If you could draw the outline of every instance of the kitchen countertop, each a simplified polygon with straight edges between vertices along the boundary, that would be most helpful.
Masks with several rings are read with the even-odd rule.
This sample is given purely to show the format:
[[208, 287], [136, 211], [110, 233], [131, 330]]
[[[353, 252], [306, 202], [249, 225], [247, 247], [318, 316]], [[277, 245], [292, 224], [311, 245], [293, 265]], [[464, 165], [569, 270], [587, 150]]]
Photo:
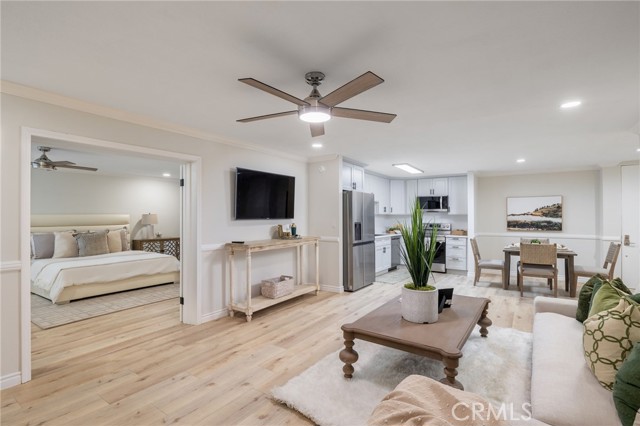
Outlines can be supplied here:
[[391, 234], [385, 233], [387, 234], [375, 234], [375, 239], [380, 239], [396, 237], [401, 237], [401, 235], [399, 234]]

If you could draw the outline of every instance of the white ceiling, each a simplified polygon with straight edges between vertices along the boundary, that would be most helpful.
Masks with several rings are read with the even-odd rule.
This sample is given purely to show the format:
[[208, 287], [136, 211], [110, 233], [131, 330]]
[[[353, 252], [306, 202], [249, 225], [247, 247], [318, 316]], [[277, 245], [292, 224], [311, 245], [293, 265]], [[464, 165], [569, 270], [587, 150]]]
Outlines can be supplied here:
[[[470, 171], [488, 173], [589, 168], [637, 159], [640, 84], [639, 2], [107, 2], [1, 2], [2, 79], [204, 131], [223, 139], [252, 144], [309, 158], [334, 153], [366, 163], [367, 169], [390, 176], [408, 177], [404, 172], [392, 168], [391, 163], [408, 162], [431, 175], [455, 174]], [[319, 91], [324, 95], [370, 69], [387, 81], [339, 106], [394, 113], [399, 116], [390, 124], [335, 118], [326, 124], [322, 150], [312, 149], [308, 126], [292, 116], [243, 124], [236, 119], [296, 109], [294, 105], [237, 81], [241, 77], [252, 77], [302, 99], [311, 91], [304, 79], [305, 72], [322, 70], [327, 76]], [[559, 110], [563, 100], [582, 99], [583, 105], [573, 110]], [[516, 164], [516, 158], [526, 158], [526, 163]]]

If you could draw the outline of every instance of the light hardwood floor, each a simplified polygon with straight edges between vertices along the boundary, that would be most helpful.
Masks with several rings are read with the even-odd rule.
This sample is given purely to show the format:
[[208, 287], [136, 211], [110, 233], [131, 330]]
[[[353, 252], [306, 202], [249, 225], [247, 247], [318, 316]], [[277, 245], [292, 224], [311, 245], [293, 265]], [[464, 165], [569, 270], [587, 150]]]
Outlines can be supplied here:
[[[170, 423], [185, 425], [259, 425], [312, 424], [306, 418], [270, 399], [270, 388], [283, 384], [328, 354], [342, 348], [341, 325], [354, 320], [399, 294], [401, 285], [377, 283], [355, 293], [308, 295], [256, 313], [249, 324], [239, 314], [197, 326], [185, 325], [178, 322], [178, 307], [175, 301], [166, 301], [46, 330], [32, 329], [33, 369], [31, 382], [1, 392], [1, 425], [156, 425]], [[531, 331], [533, 294], [550, 294], [542, 282], [533, 285], [522, 300], [514, 285], [510, 291], [501, 290], [499, 275], [483, 274], [481, 281], [475, 288], [466, 276], [446, 274], [436, 276], [439, 287], [455, 287], [455, 293], [490, 297], [492, 302], [488, 313], [495, 326]]]

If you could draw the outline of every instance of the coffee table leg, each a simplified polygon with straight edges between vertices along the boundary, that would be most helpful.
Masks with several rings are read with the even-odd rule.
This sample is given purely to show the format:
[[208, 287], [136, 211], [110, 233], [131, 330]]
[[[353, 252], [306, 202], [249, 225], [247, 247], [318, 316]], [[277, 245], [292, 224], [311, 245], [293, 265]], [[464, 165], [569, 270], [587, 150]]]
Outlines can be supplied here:
[[464, 390], [463, 386], [460, 382], [456, 380], [457, 373], [457, 368], [459, 364], [459, 359], [457, 358], [454, 359], [450, 358], [444, 358], [443, 362], [445, 366], [444, 371], [446, 377], [440, 380], [440, 382], [460, 390]]
[[488, 302], [485, 306], [480, 318], [477, 324], [481, 326], [480, 331], [481, 337], [487, 337], [488, 333], [488, 327], [492, 325], [492, 321], [487, 317], [489, 302]]
[[353, 373], [354, 369], [352, 365], [358, 360], [358, 353], [353, 349], [354, 343], [354, 337], [353, 333], [344, 331], [343, 333], [345, 349], [342, 350], [339, 354], [340, 360], [344, 362], [343, 370], [345, 378], [352, 378]]

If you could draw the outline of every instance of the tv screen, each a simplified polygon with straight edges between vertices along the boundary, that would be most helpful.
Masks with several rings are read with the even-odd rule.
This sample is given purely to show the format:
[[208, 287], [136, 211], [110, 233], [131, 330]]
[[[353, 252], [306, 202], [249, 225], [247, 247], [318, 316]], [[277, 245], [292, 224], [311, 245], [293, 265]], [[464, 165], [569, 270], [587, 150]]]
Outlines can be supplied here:
[[293, 219], [294, 213], [295, 177], [276, 174], [240, 168], [237, 168], [236, 175], [235, 210], [235, 219]]

